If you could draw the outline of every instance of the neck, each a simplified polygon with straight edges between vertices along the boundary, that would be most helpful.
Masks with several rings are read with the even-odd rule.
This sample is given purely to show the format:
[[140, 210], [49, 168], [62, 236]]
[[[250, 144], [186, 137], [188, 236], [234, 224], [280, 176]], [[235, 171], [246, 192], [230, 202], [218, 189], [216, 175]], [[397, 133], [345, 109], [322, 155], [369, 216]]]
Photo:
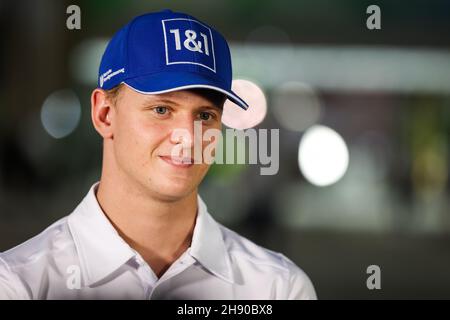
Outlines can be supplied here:
[[96, 194], [98, 202], [108, 218], [121, 236], [133, 249], [137, 251], [150, 266], [159, 278], [181, 254], [190, 246], [197, 212], [197, 189], [182, 199], [166, 201], [144, 192], [138, 186], [113, 179], [118, 175], [102, 173], [101, 180]]

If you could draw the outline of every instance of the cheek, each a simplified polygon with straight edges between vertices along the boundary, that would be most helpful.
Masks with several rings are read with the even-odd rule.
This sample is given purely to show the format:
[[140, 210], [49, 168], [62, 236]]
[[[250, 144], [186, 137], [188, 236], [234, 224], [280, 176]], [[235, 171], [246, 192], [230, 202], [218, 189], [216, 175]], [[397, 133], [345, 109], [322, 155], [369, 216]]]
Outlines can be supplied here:
[[136, 162], [135, 164], [145, 165], [149, 160], [153, 152], [164, 139], [165, 131], [164, 127], [146, 120], [141, 117], [134, 116], [136, 117], [128, 117], [119, 122], [116, 129], [115, 139], [115, 143], [124, 157], [129, 158], [133, 158]]

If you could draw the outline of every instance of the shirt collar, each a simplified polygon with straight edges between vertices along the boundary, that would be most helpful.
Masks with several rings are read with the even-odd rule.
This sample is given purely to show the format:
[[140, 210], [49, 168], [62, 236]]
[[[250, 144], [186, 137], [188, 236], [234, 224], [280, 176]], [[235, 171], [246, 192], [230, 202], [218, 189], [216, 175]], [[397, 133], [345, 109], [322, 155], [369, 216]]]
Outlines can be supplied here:
[[[136, 255], [135, 251], [121, 238], [102, 210], [95, 195], [99, 182], [97, 182], [90, 189], [88, 193], [68, 219], [68, 223], [79, 257], [80, 265], [86, 285], [89, 286], [103, 279], [118, 269]], [[216, 276], [229, 282], [233, 282], [232, 270], [230, 260], [219, 224], [211, 217], [203, 200], [198, 196], [198, 211], [189, 253], [204, 267]]]
[[215, 275], [227, 281], [232, 283], [234, 282], [230, 259], [224, 240], [220, 226], [212, 217], [208, 212], [206, 205], [198, 194], [198, 212], [192, 240], [190, 253], [198, 262]]
[[68, 223], [79, 257], [80, 265], [86, 285], [89, 286], [101, 280], [115, 271], [129, 260], [136, 255], [126, 242], [121, 238], [104, 213], [99, 205], [95, 193], [99, 184], [97, 181], [90, 189], [88, 193], [76, 209], [68, 218]]

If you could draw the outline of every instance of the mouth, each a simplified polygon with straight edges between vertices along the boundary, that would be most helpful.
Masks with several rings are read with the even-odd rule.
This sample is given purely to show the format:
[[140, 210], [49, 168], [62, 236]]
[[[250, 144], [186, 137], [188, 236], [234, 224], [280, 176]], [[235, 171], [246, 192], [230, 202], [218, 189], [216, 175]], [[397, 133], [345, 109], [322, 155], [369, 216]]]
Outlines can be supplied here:
[[162, 156], [161, 156], [158, 156], [167, 163], [178, 168], [188, 168], [192, 166], [193, 166], [194, 162], [193, 158], [183, 157]]

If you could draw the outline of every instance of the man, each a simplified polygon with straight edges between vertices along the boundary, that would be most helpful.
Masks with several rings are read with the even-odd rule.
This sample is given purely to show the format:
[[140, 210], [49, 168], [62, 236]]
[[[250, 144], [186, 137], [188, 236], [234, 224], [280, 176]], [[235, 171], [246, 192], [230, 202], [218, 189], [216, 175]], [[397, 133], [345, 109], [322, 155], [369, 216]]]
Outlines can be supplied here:
[[[247, 104], [231, 90], [231, 60], [227, 42], [217, 31], [188, 15], [166, 10], [137, 17], [116, 33], [106, 49], [100, 65], [98, 86], [91, 95], [91, 114], [94, 127], [103, 139], [103, 164], [100, 182], [94, 184], [79, 206], [68, 216], [58, 221], [34, 238], [0, 255], [0, 297], [18, 299], [316, 299], [314, 288], [305, 273], [286, 257], [258, 246], [219, 224], [211, 217], [198, 193], [198, 187], [210, 165], [191, 156], [196, 143], [204, 149], [209, 145], [193, 134], [194, 122], [200, 123], [203, 130], [220, 129], [222, 109], [225, 97], [246, 110]], [[188, 135], [174, 135], [177, 130]]]

